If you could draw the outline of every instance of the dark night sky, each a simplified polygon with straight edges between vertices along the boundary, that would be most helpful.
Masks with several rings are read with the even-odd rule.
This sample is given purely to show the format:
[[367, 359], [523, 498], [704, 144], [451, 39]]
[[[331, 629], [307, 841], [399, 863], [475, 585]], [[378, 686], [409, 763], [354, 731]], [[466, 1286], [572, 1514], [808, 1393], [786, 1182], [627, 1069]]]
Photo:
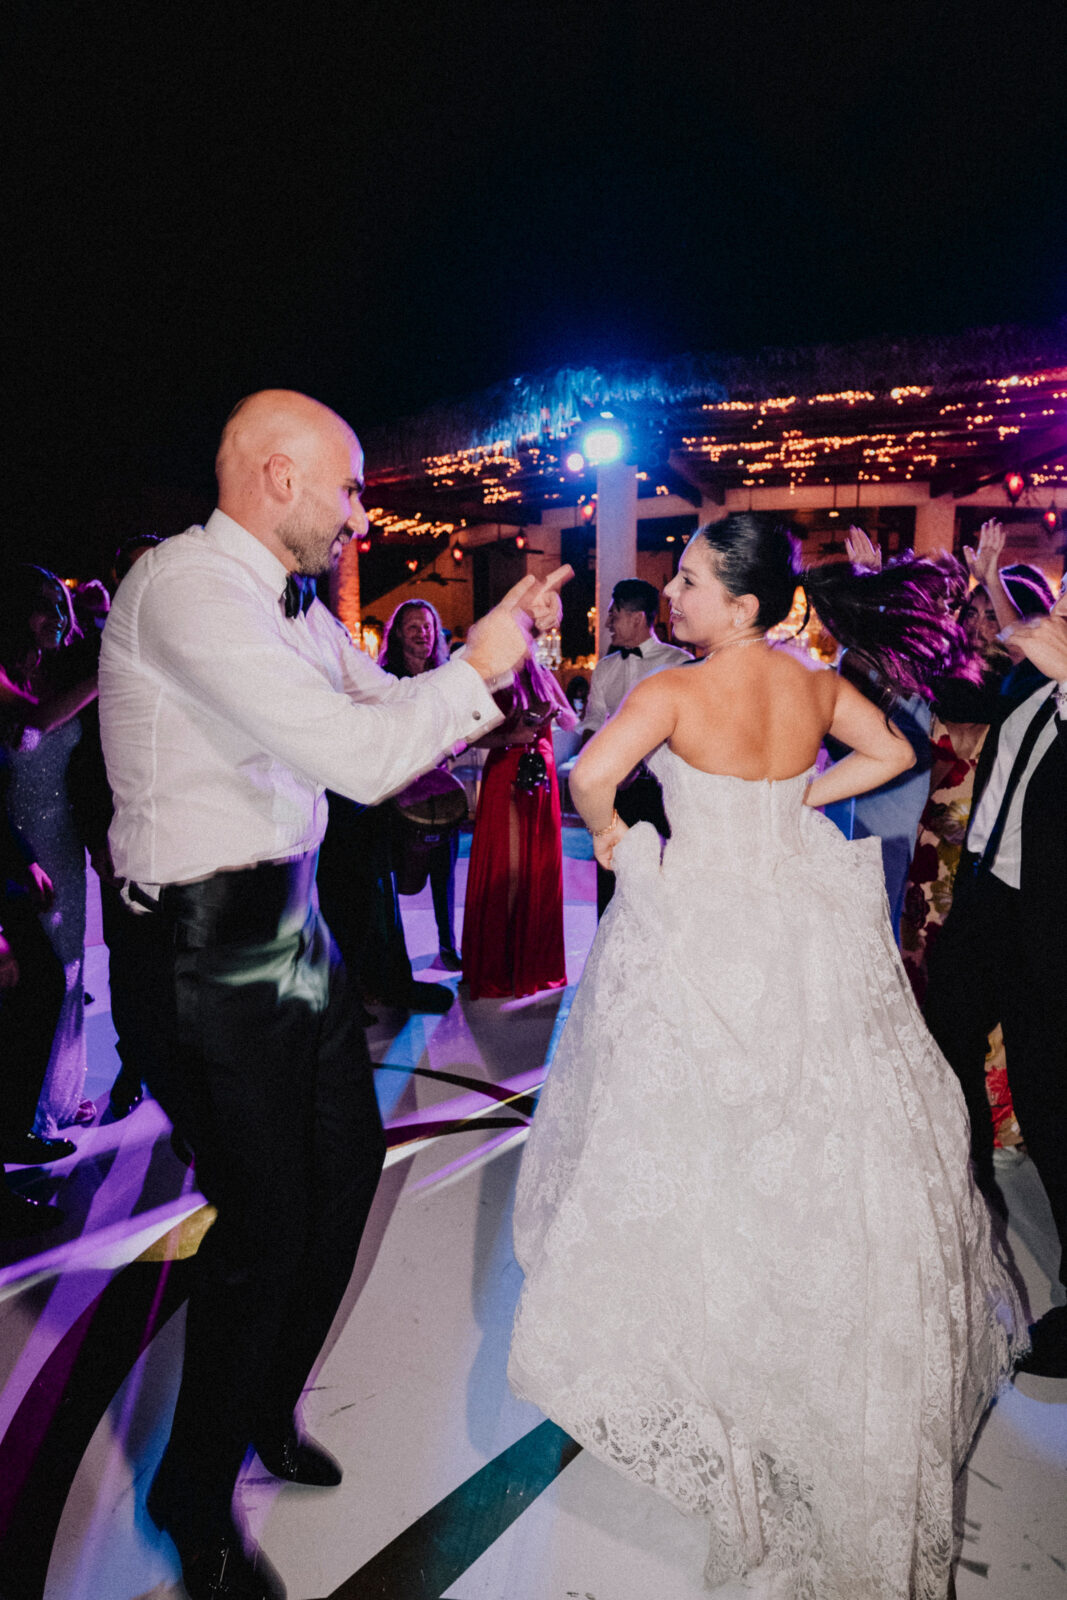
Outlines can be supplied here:
[[139, 525], [145, 484], [208, 488], [217, 428], [235, 398], [264, 384], [292, 384], [331, 402], [362, 429], [516, 373], [561, 364], [958, 329], [995, 322], [1048, 322], [1067, 313], [1067, 3], [816, 3], [654, 4], [623, 0], [324, 3], [154, 0], [21, 0], [10, 11], [16, 81], [8, 99], [8, 252], [17, 272], [3, 318], [11, 531], [32, 527], [46, 546], [104, 518]]

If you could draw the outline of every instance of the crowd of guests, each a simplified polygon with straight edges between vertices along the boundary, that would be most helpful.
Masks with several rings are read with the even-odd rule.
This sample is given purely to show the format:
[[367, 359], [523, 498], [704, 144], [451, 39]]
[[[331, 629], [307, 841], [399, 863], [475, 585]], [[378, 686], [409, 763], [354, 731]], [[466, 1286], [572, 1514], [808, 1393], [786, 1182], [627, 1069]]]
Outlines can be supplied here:
[[[111, 593], [98, 579], [68, 587], [55, 573], [26, 563], [7, 572], [0, 615], [0, 933], [0, 1057], [4, 1070], [4, 1091], [0, 1106], [0, 1158], [6, 1164], [49, 1162], [75, 1154], [76, 1145], [66, 1132], [95, 1121], [99, 1108], [84, 1096], [86, 1072], [85, 1009], [86, 857], [100, 876], [106, 928], [109, 892], [115, 893], [106, 842], [111, 807], [95, 709], [97, 660]], [[147, 1045], [131, 1018], [119, 1026], [132, 992], [112, 949], [112, 999], [123, 1067], [109, 1097], [108, 1111], [113, 1120], [127, 1115], [143, 1094], [136, 1054]], [[15, 1194], [0, 1185], [0, 1236], [29, 1232], [62, 1221], [60, 1209]], [[116, 555], [113, 579], [116, 586], [136, 558], [159, 540], [148, 534], [123, 543]]]
[[[909, 978], [939, 1042], [963, 1080], [972, 1120], [977, 1177], [994, 1205], [1002, 1206], [992, 1170], [994, 1146], [1028, 1144], [1046, 1185], [1061, 1238], [1067, 1237], [1067, 1196], [1047, 1129], [1065, 1120], [1059, 1023], [1016, 960], [979, 994], [974, 924], [987, 933], [991, 916], [1011, 923], [1026, 946], [1031, 925], [1011, 897], [1042, 905], [1063, 848], [1048, 807], [1063, 802], [1046, 767], [1062, 758], [1050, 727], [1026, 749], [1025, 726], [991, 755], [990, 729], [1006, 733], [1051, 675], [1039, 673], [1018, 648], [1018, 629], [1062, 606], [1037, 568], [1002, 565], [1004, 529], [988, 522], [966, 567], [946, 557], [936, 563], [946, 603], [971, 640], [972, 660], [925, 697], [892, 697], [856, 650], [838, 665], [912, 741], [917, 762], [894, 784], [829, 812], [849, 837], [880, 837], [891, 917]], [[6, 1077], [0, 1112], [0, 1157], [8, 1164], [53, 1161], [75, 1153], [71, 1131], [105, 1113], [112, 1121], [128, 1114], [141, 1098], [152, 1033], [123, 944], [124, 918], [107, 842], [111, 806], [95, 709], [96, 663], [111, 596], [98, 580], [69, 587], [44, 568], [26, 564], [8, 572], [0, 618], [0, 1053]], [[322, 909], [367, 1005], [441, 1012], [454, 1002], [450, 985], [416, 981], [405, 944], [399, 897], [430, 885], [441, 970], [461, 973], [469, 998], [524, 996], [566, 984], [560, 794], [552, 732], [574, 732], [580, 747], [610, 718], [639, 679], [692, 658], [656, 635], [659, 591], [636, 577], [617, 584], [607, 622], [612, 645], [587, 682], [576, 678], [568, 695], [533, 656], [496, 697], [506, 720], [474, 746], [481, 768], [461, 941], [456, 936], [455, 877], [468, 796], [449, 767], [470, 757], [468, 746], [392, 800], [367, 808], [333, 794], [318, 876]], [[104, 1108], [84, 1098], [86, 854], [99, 876], [120, 1067]], [[450, 642], [436, 609], [424, 599], [401, 603], [387, 625], [379, 664], [397, 679], [414, 678], [447, 662]], [[670, 836], [658, 783], [642, 764], [617, 791], [617, 812], [628, 824], [643, 820]], [[0, 1187], [0, 1231], [17, 1234], [56, 1223], [59, 1209], [30, 1201]], [[855, 565], [878, 567], [879, 552], [859, 529], [851, 530], [847, 552]], [[116, 584], [156, 538], [146, 535], [119, 548], [113, 574]], [[597, 865], [598, 916], [611, 899], [615, 877]], [[994, 906], [976, 892], [991, 877]], [[1000, 807], [990, 812], [990, 778]]]

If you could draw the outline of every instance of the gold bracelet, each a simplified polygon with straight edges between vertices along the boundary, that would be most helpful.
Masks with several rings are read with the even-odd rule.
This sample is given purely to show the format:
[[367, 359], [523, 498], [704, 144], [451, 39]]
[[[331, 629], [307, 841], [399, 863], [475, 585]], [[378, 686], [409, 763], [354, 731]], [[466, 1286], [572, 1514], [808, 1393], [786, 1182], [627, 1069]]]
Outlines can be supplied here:
[[608, 824], [604, 827], [598, 830], [590, 830], [591, 837], [596, 838], [612, 830], [620, 820], [617, 810], [613, 810], [612, 817]]

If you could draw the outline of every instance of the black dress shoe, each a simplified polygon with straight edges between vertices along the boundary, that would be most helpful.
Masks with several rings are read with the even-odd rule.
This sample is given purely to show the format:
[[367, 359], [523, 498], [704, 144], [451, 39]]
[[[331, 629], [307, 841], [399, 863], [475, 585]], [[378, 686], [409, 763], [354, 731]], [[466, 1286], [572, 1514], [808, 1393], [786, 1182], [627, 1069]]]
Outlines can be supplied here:
[[77, 1146], [69, 1139], [44, 1137], [31, 1132], [21, 1134], [8, 1134], [0, 1136], [0, 1162], [13, 1164], [36, 1165], [66, 1158], [76, 1153]]
[[455, 972], [462, 971], [463, 963], [461, 955], [455, 948], [442, 946], [439, 951], [438, 964], [446, 970]]
[[122, 1120], [129, 1115], [136, 1106], [140, 1104], [144, 1096], [143, 1084], [137, 1078], [120, 1071], [111, 1088], [109, 1096], [109, 1113], [112, 1121]]
[[286, 1600], [286, 1591], [276, 1570], [259, 1547], [246, 1540], [232, 1519], [212, 1534], [202, 1534], [190, 1529], [187, 1518], [173, 1510], [158, 1477], [147, 1497], [146, 1508], [155, 1524], [170, 1536], [178, 1553], [184, 1585], [190, 1600]]
[[444, 1014], [453, 1004], [455, 997], [453, 990], [446, 985], [413, 981], [408, 988], [396, 996], [387, 998], [386, 1003], [412, 1012], [430, 1014]]
[[65, 1213], [59, 1208], [17, 1194], [4, 1188], [0, 1193], [0, 1238], [22, 1238], [58, 1226], [65, 1218]]
[[294, 1426], [281, 1439], [265, 1440], [256, 1442], [256, 1450], [262, 1463], [271, 1474], [290, 1482], [319, 1487], [336, 1487], [342, 1482], [342, 1469], [333, 1456], [312, 1441], [298, 1434]]

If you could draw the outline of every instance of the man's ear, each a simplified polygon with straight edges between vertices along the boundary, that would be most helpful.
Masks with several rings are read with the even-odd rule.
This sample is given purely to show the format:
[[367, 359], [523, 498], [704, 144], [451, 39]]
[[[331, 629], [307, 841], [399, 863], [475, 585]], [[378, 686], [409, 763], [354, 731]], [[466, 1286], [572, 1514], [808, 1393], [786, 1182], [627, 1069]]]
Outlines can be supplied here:
[[295, 467], [291, 458], [279, 451], [269, 456], [264, 465], [264, 474], [267, 488], [272, 498], [287, 502], [292, 499], [295, 491]]

